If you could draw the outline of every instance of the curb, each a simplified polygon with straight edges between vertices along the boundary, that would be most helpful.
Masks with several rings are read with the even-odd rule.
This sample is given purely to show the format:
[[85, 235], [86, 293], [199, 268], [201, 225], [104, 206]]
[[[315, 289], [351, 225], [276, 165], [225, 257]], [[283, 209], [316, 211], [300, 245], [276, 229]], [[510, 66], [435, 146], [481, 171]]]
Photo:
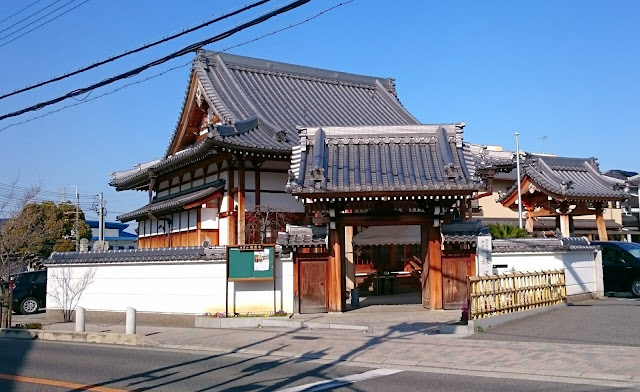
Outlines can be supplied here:
[[72, 332], [64, 331], [42, 330], [6, 329], [0, 329], [0, 338], [5, 338], [21, 340], [44, 340], [51, 341], [76, 342], [123, 345], [153, 347], [151, 346], [158, 346], [158, 343], [148, 338], [139, 335], [131, 334], [106, 333], [86, 332]]
[[206, 317], [198, 316], [195, 320], [195, 328], [225, 329], [232, 328], [250, 328], [273, 327], [293, 329], [323, 329], [346, 330], [350, 330], [368, 332], [373, 332], [373, 326], [356, 325], [333, 323], [322, 323], [306, 321], [286, 320], [280, 320], [276, 318], [247, 317], [231, 318], [226, 318]]

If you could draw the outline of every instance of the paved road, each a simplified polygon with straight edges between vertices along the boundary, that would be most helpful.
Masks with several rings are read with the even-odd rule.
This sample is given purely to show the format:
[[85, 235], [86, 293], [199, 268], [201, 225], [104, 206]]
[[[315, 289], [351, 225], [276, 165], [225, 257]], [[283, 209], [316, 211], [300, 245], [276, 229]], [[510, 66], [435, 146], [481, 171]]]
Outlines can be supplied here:
[[466, 339], [529, 342], [554, 342], [574, 344], [592, 344], [630, 346], [640, 347], [640, 298], [610, 297], [605, 299], [580, 302], [569, 306], [557, 308], [551, 311], [504, 324], [491, 328], [484, 332], [475, 334]]
[[534, 380], [519, 379], [516, 375], [508, 378], [475, 377], [463, 374], [458, 375], [411, 371], [397, 367], [390, 368], [351, 366], [329, 361], [282, 358], [261, 358], [240, 354], [211, 355], [187, 351], [103, 346], [83, 344], [9, 340], [0, 339], [0, 390], [8, 392], [28, 392], [77, 391], [89, 389], [103, 392], [140, 391], [279, 391], [326, 390], [374, 392], [391, 390], [456, 392], [461, 391], [545, 391], [550, 390], [573, 391], [630, 391], [635, 389], [610, 386], [594, 381], [592, 385], [550, 382], [544, 377]]

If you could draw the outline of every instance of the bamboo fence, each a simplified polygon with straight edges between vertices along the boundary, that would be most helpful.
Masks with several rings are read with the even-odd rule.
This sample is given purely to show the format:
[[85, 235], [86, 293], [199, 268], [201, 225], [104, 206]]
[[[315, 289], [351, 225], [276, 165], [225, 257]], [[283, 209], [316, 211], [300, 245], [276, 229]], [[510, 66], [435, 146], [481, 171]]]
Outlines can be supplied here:
[[468, 287], [469, 319], [477, 319], [552, 305], [566, 302], [565, 270], [554, 270], [552, 271], [528, 272], [516, 272], [506, 274], [468, 277]]

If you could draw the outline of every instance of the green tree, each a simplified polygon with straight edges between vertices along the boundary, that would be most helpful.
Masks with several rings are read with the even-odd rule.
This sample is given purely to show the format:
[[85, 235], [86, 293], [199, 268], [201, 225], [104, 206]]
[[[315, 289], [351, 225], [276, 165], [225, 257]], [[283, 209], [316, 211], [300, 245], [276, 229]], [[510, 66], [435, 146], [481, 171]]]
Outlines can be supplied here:
[[494, 224], [489, 224], [489, 230], [491, 235], [493, 239], [502, 239], [521, 238], [528, 237], [529, 233], [526, 229], [520, 228], [516, 226], [510, 225], [505, 225], [498, 223]]
[[[51, 201], [47, 201], [39, 203], [35, 201], [40, 191], [39, 187], [32, 187], [25, 190], [19, 191], [15, 181], [0, 200], [0, 278], [7, 282], [11, 274], [21, 271], [31, 263], [35, 263], [50, 256], [53, 251], [71, 251], [75, 250], [76, 237], [75, 233], [76, 221], [76, 208], [70, 201], [58, 204]], [[85, 221], [83, 212], [79, 210], [78, 219], [78, 230], [79, 238], [91, 238], [91, 229]], [[7, 327], [7, 316], [10, 309], [6, 306], [2, 308], [1, 327]], [[6, 285], [1, 285], [0, 296], [8, 299], [8, 290]]]

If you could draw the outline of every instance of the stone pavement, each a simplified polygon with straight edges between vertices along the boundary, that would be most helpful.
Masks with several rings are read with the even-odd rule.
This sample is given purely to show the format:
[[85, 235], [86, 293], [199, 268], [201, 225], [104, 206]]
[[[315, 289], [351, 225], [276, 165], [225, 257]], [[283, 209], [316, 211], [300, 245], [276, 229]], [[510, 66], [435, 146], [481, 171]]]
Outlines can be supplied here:
[[[356, 364], [386, 367], [398, 367], [437, 372], [502, 377], [540, 379], [579, 383], [597, 383], [616, 386], [640, 387], [640, 347], [534, 342], [516, 342], [469, 340], [457, 336], [426, 333], [420, 328], [410, 328], [419, 321], [404, 313], [397, 313], [388, 317], [396, 320], [395, 325], [383, 325], [388, 318], [383, 315], [376, 333], [343, 330], [255, 328], [249, 329], [225, 329], [183, 328], [152, 326], [138, 326], [137, 334], [145, 337], [149, 343], [159, 348], [193, 350], [209, 354], [244, 353], [249, 355], [313, 359], [320, 359], [337, 363], [345, 362]], [[86, 325], [87, 332], [124, 333], [124, 325], [105, 327], [97, 325]], [[45, 330], [74, 330], [74, 323], [45, 325]], [[349, 318], [342, 314], [317, 316], [321, 320], [342, 319], [345, 323]], [[443, 312], [435, 316], [444, 319], [453, 317]], [[356, 322], [357, 317], [367, 316], [353, 316], [349, 322]]]

